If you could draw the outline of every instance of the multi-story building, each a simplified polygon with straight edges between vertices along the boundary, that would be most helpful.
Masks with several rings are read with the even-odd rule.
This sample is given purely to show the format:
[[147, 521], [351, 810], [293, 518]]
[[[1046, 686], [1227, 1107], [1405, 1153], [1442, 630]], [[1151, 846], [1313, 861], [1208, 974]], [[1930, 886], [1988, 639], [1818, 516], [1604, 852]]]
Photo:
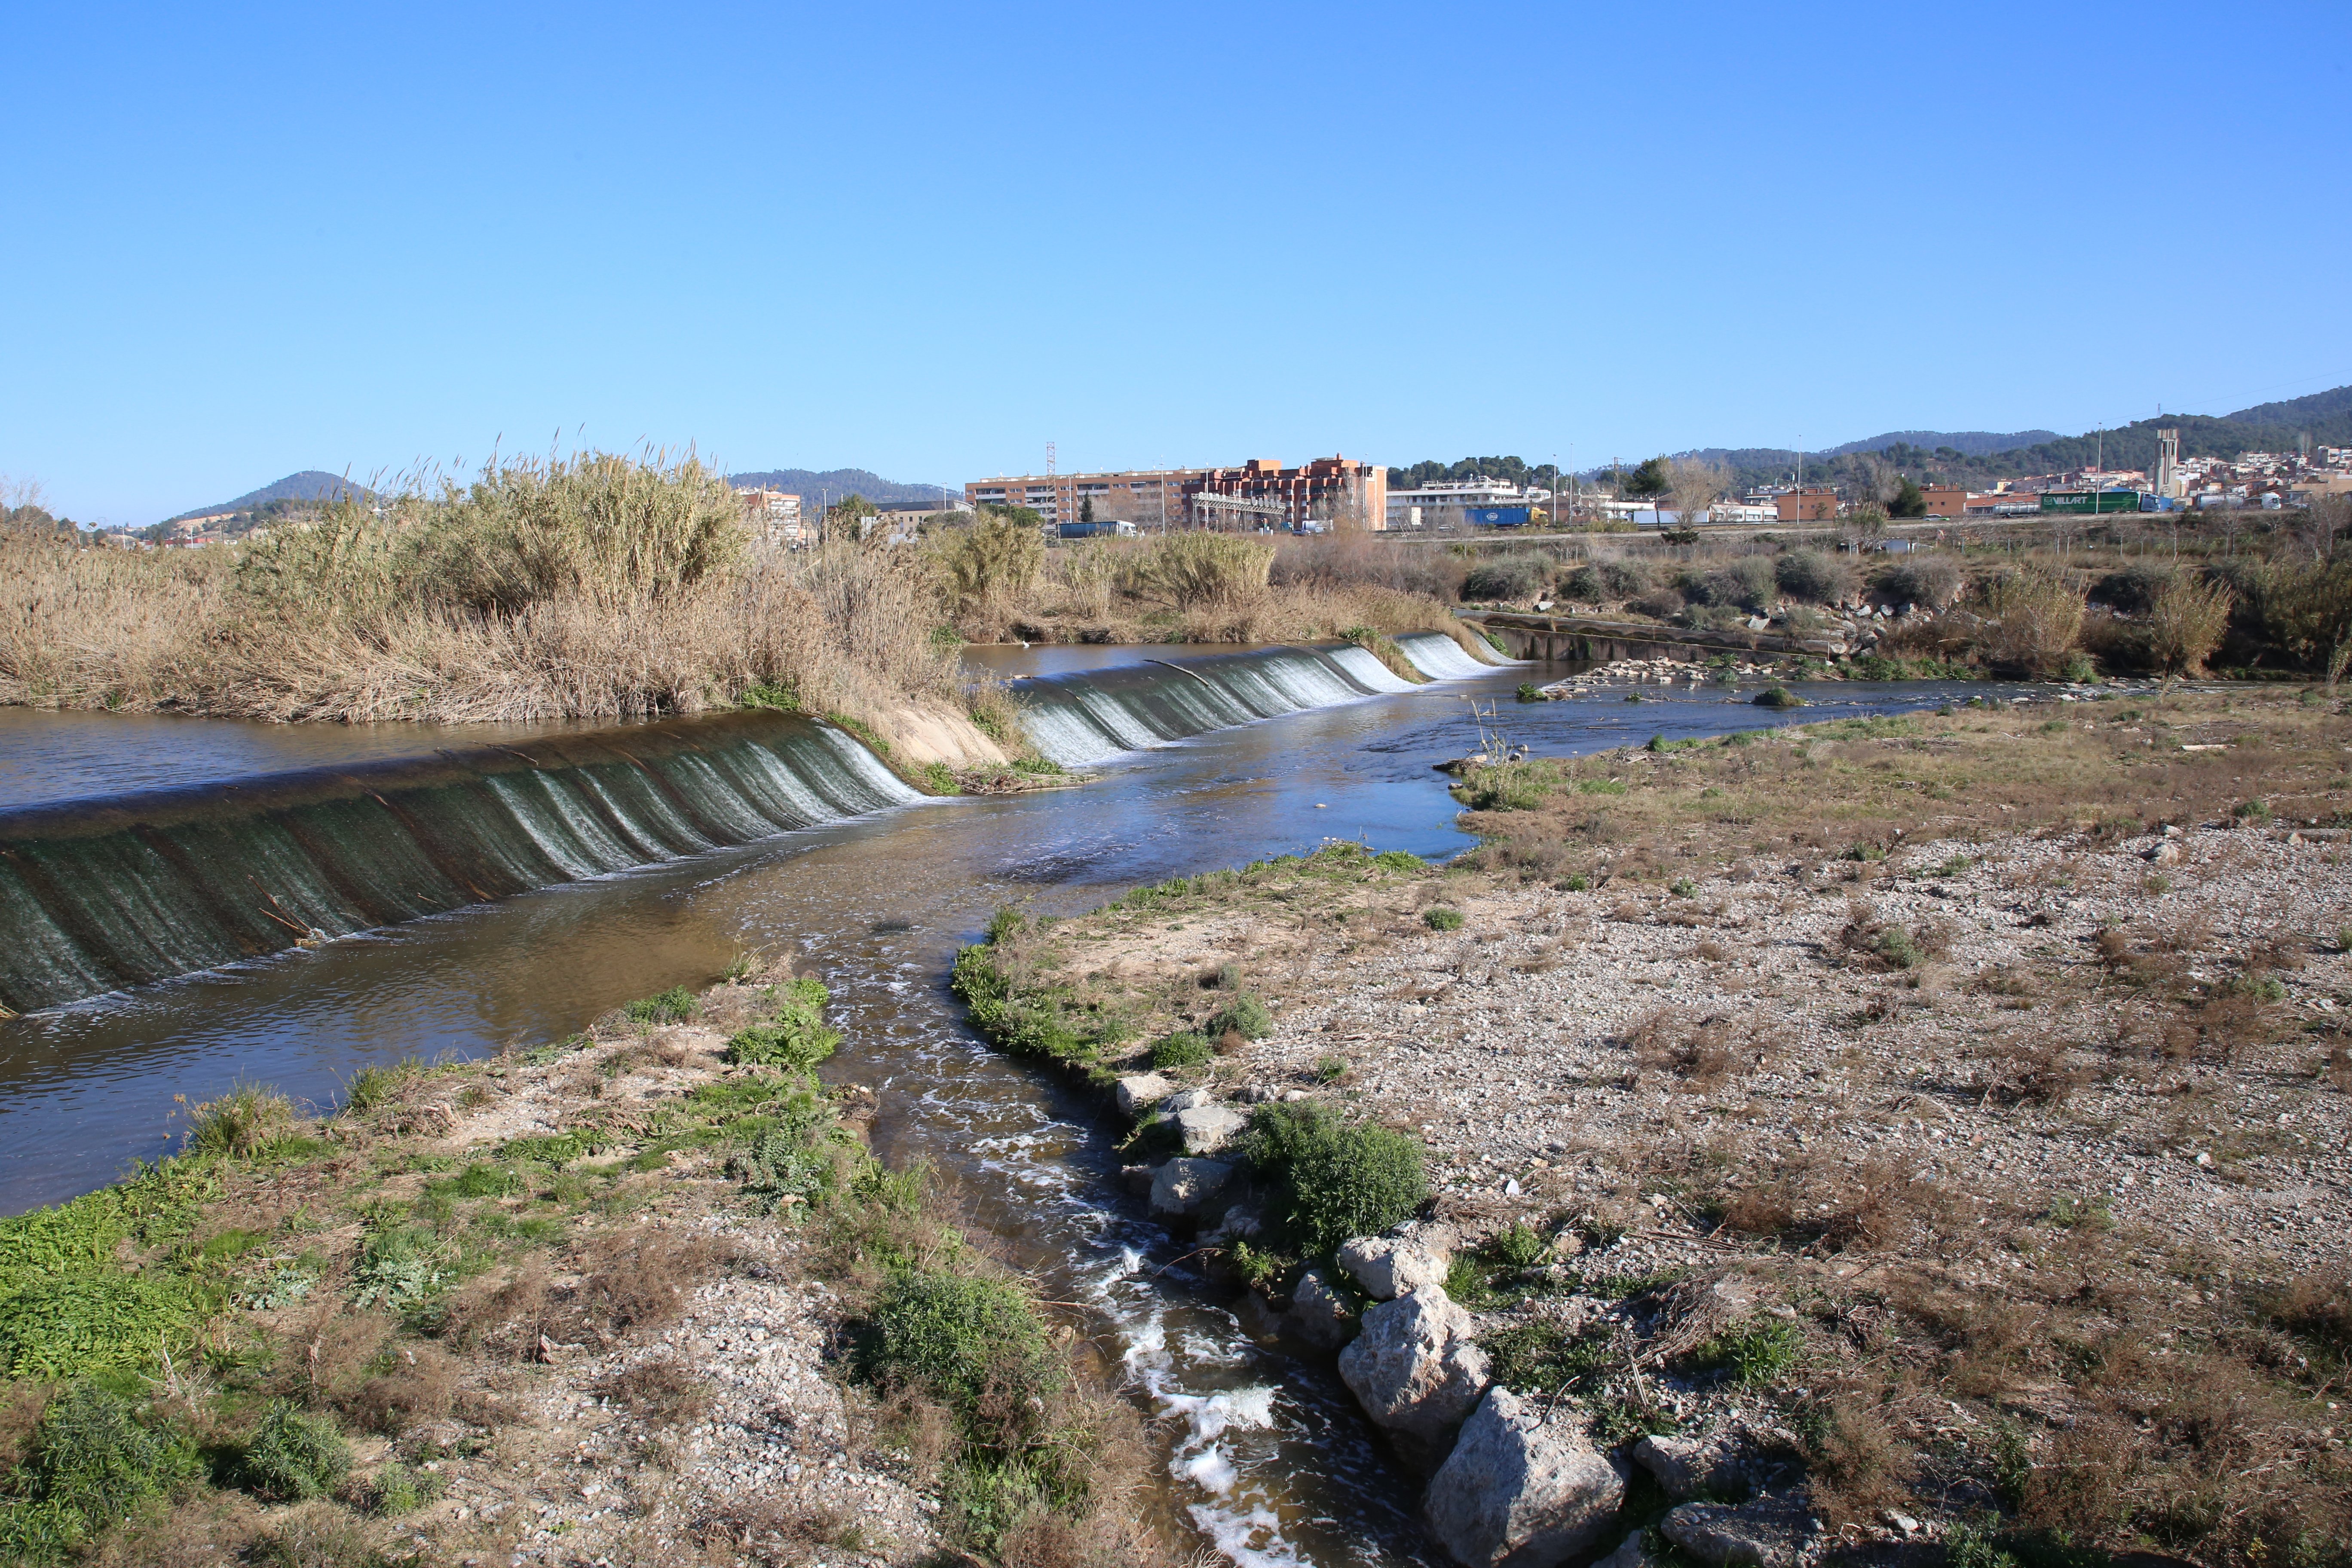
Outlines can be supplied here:
[[[1129, 521], [1146, 532], [1193, 526], [1357, 527], [1377, 530], [1387, 525], [1385, 468], [1334, 456], [1286, 469], [1275, 460], [1258, 459], [1230, 468], [1146, 470], [1000, 477], [969, 482], [963, 493], [968, 506], [1026, 506], [1050, 523], [1076, 522], [1090, 515], [1097, 521]], [[1194, 507], [1195, 496], [1250, 504]]]
[[812, 541], [805, 536], [801, 496], [767, 488], [739, 490], [746, 527], [760, 542], [796, 547]]
[[1185, 527], [1187, 497], [1207, 471], [1172, 469], [1003, 477], [969, 482], [964, 489], [964, 505], [1027, 507], [1051, 523], [1079, 521], [1090, 503], [1097, 520], [1128, 521], [1152, 530]]
[[1528, 507], [1538, 500], [1549, 500], [1549, 492], [1523, 491], [1503, 479], [1478, 479], [1457, 481], [1433, 481], [1413, 489], [1386, 492], [1384, 509], [1387, 528], [1395, 529], [1459, 527], [1467, 512], [1476, 510]]

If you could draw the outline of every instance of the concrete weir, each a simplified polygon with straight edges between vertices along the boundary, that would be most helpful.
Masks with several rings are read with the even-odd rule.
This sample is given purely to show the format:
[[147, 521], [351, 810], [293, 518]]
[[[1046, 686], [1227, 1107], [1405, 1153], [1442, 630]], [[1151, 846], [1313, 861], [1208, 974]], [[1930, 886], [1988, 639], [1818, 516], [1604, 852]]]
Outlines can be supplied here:
[[1464, 621], [1479, 626], [1504, 642], [1516, 658], [1565, 662], [1604, 663], [1616, 660], [1667, 658], [1696, 661], [1719, 652], [1839, 657], [1850, 651], [1846, 638], [1837, 635], [1791, 636], [1759, 632], [1696, 630], [1652, 623], [1615, 621], [1591, 617], [1488, 612], [1461, 616]]

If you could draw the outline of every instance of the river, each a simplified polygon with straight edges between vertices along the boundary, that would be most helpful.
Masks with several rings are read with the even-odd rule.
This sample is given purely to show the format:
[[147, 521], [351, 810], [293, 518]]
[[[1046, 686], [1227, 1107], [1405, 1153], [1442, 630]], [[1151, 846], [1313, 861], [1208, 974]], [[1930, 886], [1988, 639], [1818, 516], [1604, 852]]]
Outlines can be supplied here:
[[[1092, 1331], [1125, 1363], [1162, 1446], [1166, 1506], [1229, 1558], [1249, 1565], [1428, 1558], [1399, 1481], [1329, 1368], [1258, 1344], [1117, 1181], [1118, 1163], [1091, 1110], [1054, 1081], [982, 1046], [944, 989], [950, 957], [1004, 904], [1076, 913], [1135, 886], [1347, 838], [1437, 858], [1467, 847], [1434, 763], [1475, 743], [1471, 701], [1496, 704], [1499, 728], [1542, 755], [1935, 704], [1947, 689], [1832, 683], [1800, 689], [1815, 705], [1798, 714], [1768, 714], [1717, 689], [1657, 690], [1640, 706], [1603, 700], [1517, 705], [1513, 688], [1561, 670], [1514, 666], [1399, 690], [1353, 690], [1310, 671], [1271, 704], [1279, 715], [1126, 752], [1065, 729], [1055, 745], [1092, 754], [1098, 778], [1079, 789], [946, 800], [905, 798], [852, 817], [521, 893], [0, 1021], [0, 1203], [9, 1213], [79, 1193], [175, 1146], [174, 1095], [199, 1101], [241, 1080], [269, 1083], [324, 1108], [359, 1066], [406, 1057], [467, 1056], [562, 1037], [630, 998], [716, 980], [739, 951], [793, 949], [824, 975], [845, 1043], [824, 1075], [878, 1090], [876, 1150], [892, 1164], [928, 1160], [971, 1218], [1052, 1300], [1092, 1304]], [[197, 721], [13, 713], [0, 728], [0, 813], [83, 794], [60, 774], [168, 787], [216, 782], [248, 766], [303, 766], [331, 759], [336, 736], [381, 758], [387, 730], [236, 732]], [[1292, 656], [1275, 651], [1151, 661], [1143, 649], [974, 649], [974, 665], [1027, 681], [1037, 710], [1073, 710], [1128, 693], [1108, 722], [1183, 731], [1209, 686], [1251, 694]]]

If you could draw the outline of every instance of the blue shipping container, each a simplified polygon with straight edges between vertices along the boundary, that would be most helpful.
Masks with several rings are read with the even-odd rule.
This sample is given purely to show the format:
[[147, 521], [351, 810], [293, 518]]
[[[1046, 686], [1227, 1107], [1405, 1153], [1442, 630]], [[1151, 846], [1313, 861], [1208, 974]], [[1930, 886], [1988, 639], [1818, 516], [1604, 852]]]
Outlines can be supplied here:
[[1530, 509], [1526, 506], [1511, 507], [1489, 507], [1466, 509], [1466, 519], [1474, 525], [1502, 527], [1525, 526], [1530, 521]]

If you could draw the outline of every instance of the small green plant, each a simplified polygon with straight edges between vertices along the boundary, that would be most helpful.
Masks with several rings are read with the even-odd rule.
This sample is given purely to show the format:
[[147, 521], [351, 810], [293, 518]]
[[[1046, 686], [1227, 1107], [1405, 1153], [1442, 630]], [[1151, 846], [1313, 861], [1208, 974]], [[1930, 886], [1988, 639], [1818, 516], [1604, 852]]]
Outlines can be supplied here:
[[327, 1418], [301, 1414], [290, 1403], [281, 1400], [273, 1403], [239, 1458], [235, 1470], [240, 1485], [265, 1500], [274, 1501], [307, 1500], [331, 1492], [351, 1468], [351, 1456], [347, 1445]]
[[497, 1157], [502, 1160], [560, 1166], [583, 1156], [589, 1151], [578, 1133], [567, 1133], [529, 1136], [510, 1140], [496, 1149]]
[[441, 1289], [449, 1279], [450, 1250], [425, 1232], [411, 1226], [373, 1233], [364, 1243], [353, 1276], [352, 1299], [355, 1305], [401, 1311], [423, 1303]]
[[1213, 1059], [1215, 1053], [1211, 1042], [1197, 1033], [1180, 1031], [1165, 1036], [1152, 1046], [1150, 1059], [1152, 1067], [1160, 1069], [1172, 1069], [1202, 1065]]
[[1202, 1034], [1212, 1040], [1221, 1039], [1229, 1033], [1237, 1034], [1243, 1040], [1253, 1041], [1266, 1038], [1274, 1033], [1274, 1021], [1265, 1004], [1253, 994], [1243, 992], [1212, 1016], [1203, 1026]]
[[1536, 702], [1548, 700], [1539, 686], [1532, 682], [1520, 682], [1517, 688], [1517, 700], [1521, 702]]
[[944, 762], [935, 761], [926, 764], [922, 772], [925, 786], [935, 795], [946, 796], [961, 795], [961, 790], [952, 769]]
[[1686, 900], [1696, 897], [1697, 890], [1696, 884], [1688, 877], [1675, 879], [1668, 889], [1675, 897]]
[[727, 1060], [739, 1065], [777, 1066], [803, 1071], [834, 1054], [842, 1037], [825, 1024], [822, 1012], [830, 996], [823, 984], [805, 975], [768, 990], [762, 998], [771, 1012], [772, 1022], [750, 1026], [731, 1037], [724, 1054]]
[[1347, 1076], [1350, 1065], [1345, 1058], [1336, 1055], [1326, 1055], [1318, 1060], [1315, 1070], [1318, 1079], [1324, 1083], [1334, 1083]]
[[984, 1404], [1000, 1401], [1015, 1408], [1060, 1389], [1066, 1373], [1047, 1339], [1045, 1323], [1029, 1299], [1010, 1282], [920, 1268], [898, 1273], [883, 1289], [853, 1342], [852, 1373], [862, 1382], [883, 1390], [914, 1389], [933, 1396], [967, 1422], [981, 1416]]
[[1576, 892], [1589, 891], [1591, 886], [1590, 878], [1582, 874], [1573, 874], [1562, 880], [1559, 886], [1562, 890]]
[[2051, 1224], [2067, 1229], [2102, 1231], [2112, 1229], [2115, 1224], [2108, 1200], [2100, 1194], [2080, 1198], [2072, 1194], [2063, 1194], [2053, 1202], [2046, 1215]]
[[1900, 927], [1887, 929], [1877, 937], [1874, 949], [1879, 957], [1894, 968], [1911, 969], [1925, 960], [1926, 953], [1913, 935]]
[[742, 1184], [747, 1194], [772, 1210], [789, 1200], [809, 1202], [829, 1187], [835, 1178], [835, 1163], [820, 1150], [812, 1146], [803, 1132], [782, 1127], [761, 1134], [744, 1152], [728, 1160], [727, 1174]]
[[694, 994], [682, 984], [652, 996], [630, 1002], [624, 1008], [625, 1016], [632, 1022], [643, 1026], [688, 1022], [698, 1016], [699, 1003]]
[[365, 1511], [379, 1517], [395, 1517], [412, 1512], [438, 1499], [445, 1484], [436, 1472], [415, 1468], [397, 1462], [386, 1465], [359, 1489]]
[[1753, 705], [1769, 709], [1780, 710], [1793, 709], [1805, 705], [1804, 700], [1783, 686], [1774, 685], [1759, 693], [1753, 700]]
[[1459, 910], [1444, 907], [1433, 907], [1423, 911], [1423, 919], [1428, 929], [1436, 931], [1450, 931], [1461, 929], [1465, 923], [1465, 918]]
[[2254, 799], [2238, 803], [2231, 808], [2231, 816], [2243, 826], [2259, 826], [2268, 823], [2272, 818], [2272, 809], [2265, 800]]
[[345, 1110], [363, 1115], [390, 1101], [398, 1090], [423, 1070], [421, 1063], [411, 1058], [390, 1064], [368, 1064], [355, 1072], [345, 1087]]
[[2229, 977], [2215, 989], [2222, 996], [2248, 998], [2260, 1003], [2273, 1004], [2284, 1002], [2288, 995], [2287, 987], [2273, 974], [2252, 971]]
[[1423, 869], [1426, 864], [1420, 857], [1403, 850], [1391, 850], [1379, 853], [1371, 857], [1372, 865], [1385, 869], [1398, 871], [1413, 871]]
[[799, 710], [799, 701], [796, 688], [790, 682], [758, 680], [748, 684], [739, 691], [738, 701], [743, 708], [791, 712]]
[[1796, 1367], [1802, 1343], [1795, 1324], [1781, 1320], [1751, 1318], [1734, 1324], [1696, 1348], [1689, 1357], [1696, 1369], [1717, 1371], [1742, 1387], [1761, 1388], [1777, 1383]]

